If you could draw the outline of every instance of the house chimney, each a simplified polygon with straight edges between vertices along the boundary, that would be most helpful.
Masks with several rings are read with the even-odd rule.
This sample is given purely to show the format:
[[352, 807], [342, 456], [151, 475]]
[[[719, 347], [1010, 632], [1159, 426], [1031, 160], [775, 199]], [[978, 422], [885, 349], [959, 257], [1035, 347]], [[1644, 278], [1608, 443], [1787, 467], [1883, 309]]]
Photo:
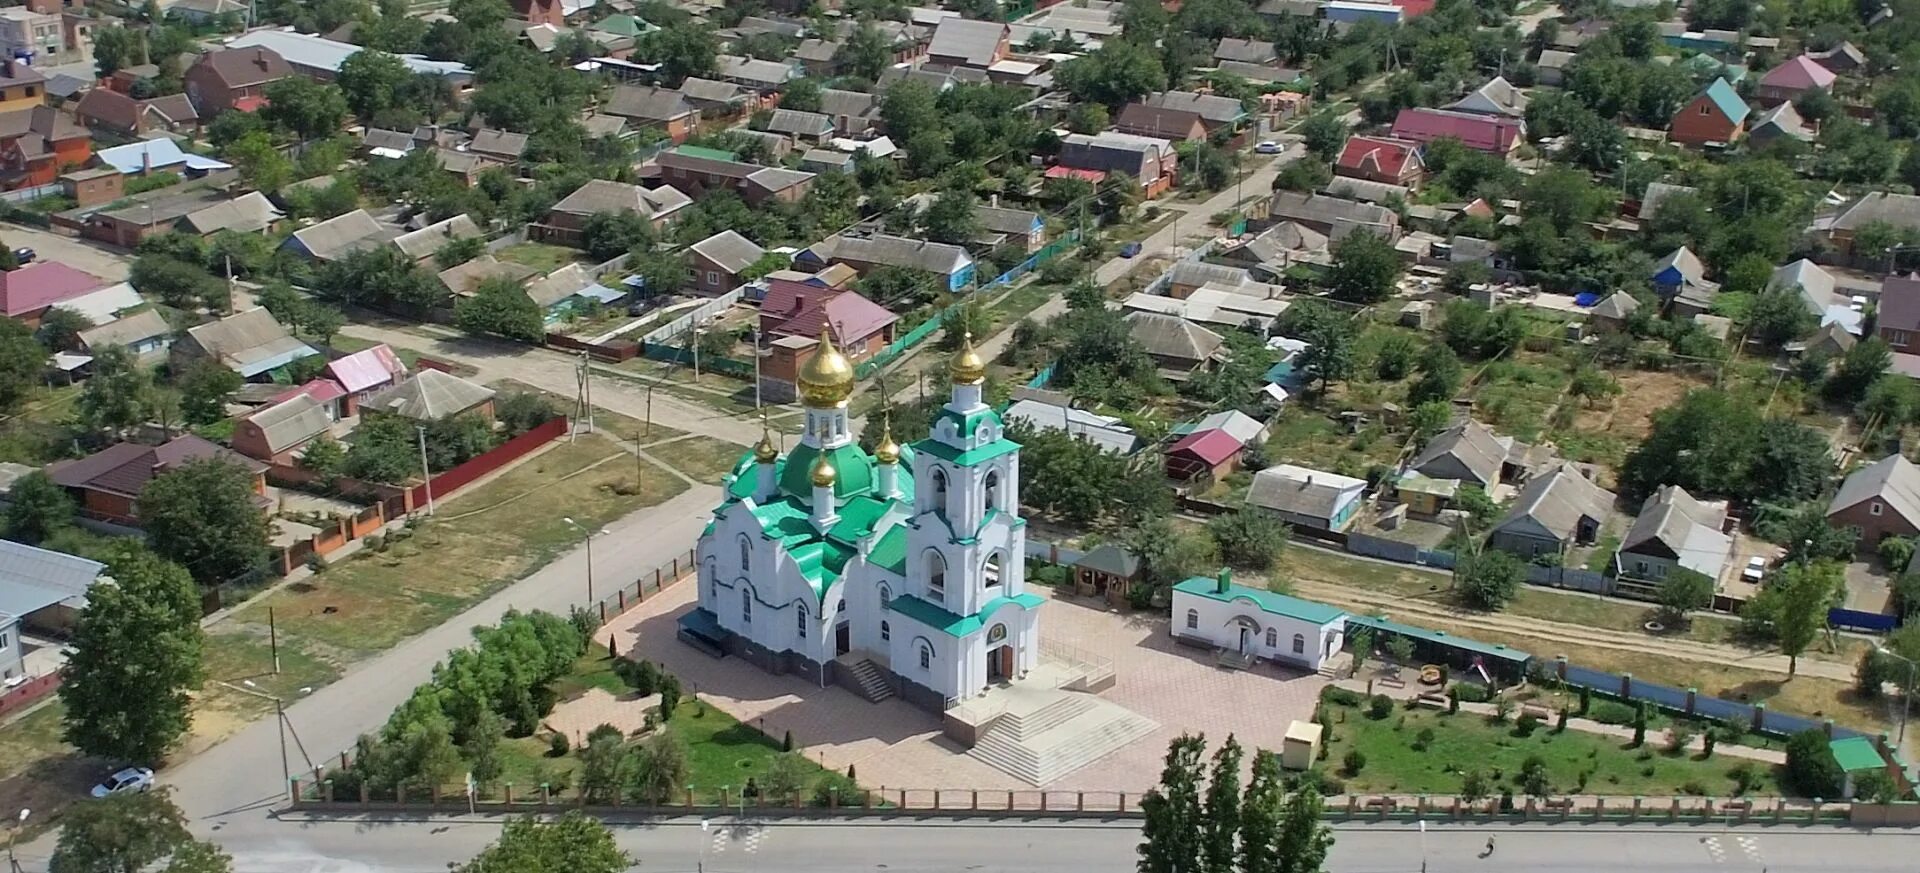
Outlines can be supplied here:
[[264, 47], [256, 47], [255, 62], [263, 71], [267, 69], [268, 63], [265, 56]]
[[153, 169], [151, 149], [142, 149], [142, 176], [150, 175]]
[[994, 193], [990, 195], [990, 208], [999, 208], [999, 193]]
[[1216, 589], [1218, 593], [1223, 595], [1229, 593], [1232, 584], [1231, 579], [1231, 572], [1230, 568], [1222, 568], [1217, 575], [1217, 584]]

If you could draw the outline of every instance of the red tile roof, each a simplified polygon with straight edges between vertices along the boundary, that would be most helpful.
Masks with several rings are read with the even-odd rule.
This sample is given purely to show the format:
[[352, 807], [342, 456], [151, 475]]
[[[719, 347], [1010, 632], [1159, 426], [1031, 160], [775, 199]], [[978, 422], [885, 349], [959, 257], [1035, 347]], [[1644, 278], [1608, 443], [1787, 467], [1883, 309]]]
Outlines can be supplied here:
[[371, 389], [392, 385], [407, 373], [407, 369], [390, 347], [383, 343], [332, 361], [328, 366], [328, 370], [343, 389], [350, 393], [357, 393]]
[[1424, 144], [1443, 138], [1456, 138], [1468, 148], [1505, 156], [1522, 137], [1522, 124], [1516, 119], [1422, 108], [1409, 108], [1399, 111], [1392, 128], [1392, 135], [1395, 139], [1408, 140]]
[[1807, 55], [1802, 54], [1768, 71], [1759, 81], [1762, 86], [1798, 91], [1830, 88], [1837, 79], [1836, 74], [1820, 65]]
[[336, 400], [344, 396], [347, 392], [339, 383], [327, 378], [317, 378], [301, 385], [274, 395], [266, 405], [276, 405], [297, 396], [306, 395], [323, 404]]
[[100, 278], [55, 261], [41, 261], [10, 271], [0, 272], [0, 311], [10, 317], [29, 314], [57, 303], [106, 287], [107, 283]]
[[1192, 433], [1171, 445], [1165, 452], [1170, 455], [1187, 453], [1210, 466], [1217, 466], [1229, 459], [1243, 448], [1243, 444], [1223, 429], [1210, 429]]
[[1418, 161], [1417, 146], [1412, 143], [1377, 137], [1353, 136], [1346, 143], [1337, 161], [1338, 165], [1347, 169], [1399, 178], [1404, 171], [1409, 160]]
[[808, 296], [802, 306], [789, 317], [768, 329], [773, 335], [817, 337], [824, 325], [831, 324], [835, 338], [844, 344], [862, 341], [897, 321], [898, 316], [850, 290], [821, 289], [821, 294]]
[[1048, 169], [1043, 175], [1047, 178], [1075, 178], [1094, 183], [1104, 180], [1106, 173], [1101, 171], [1081, 169], [1063, 166], [1055, 166]]

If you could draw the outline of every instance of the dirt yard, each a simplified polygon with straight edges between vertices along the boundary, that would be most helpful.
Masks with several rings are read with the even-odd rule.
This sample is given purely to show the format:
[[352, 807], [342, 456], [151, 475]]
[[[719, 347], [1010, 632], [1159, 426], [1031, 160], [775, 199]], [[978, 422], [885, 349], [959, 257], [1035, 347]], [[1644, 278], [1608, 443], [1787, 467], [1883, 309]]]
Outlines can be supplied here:
[[1581, 408], [1574, 425], [1580, 429], [1598, 432], [1636, 442], [1645, 438], [1650, 431], [1653, 414], [1676, 403], [1689, 389], [1706, 386], [1706, 380], [1693, 374], [1673, 371], [1630, 371], [1614, 373], [1623, 391], [1606, 407]]

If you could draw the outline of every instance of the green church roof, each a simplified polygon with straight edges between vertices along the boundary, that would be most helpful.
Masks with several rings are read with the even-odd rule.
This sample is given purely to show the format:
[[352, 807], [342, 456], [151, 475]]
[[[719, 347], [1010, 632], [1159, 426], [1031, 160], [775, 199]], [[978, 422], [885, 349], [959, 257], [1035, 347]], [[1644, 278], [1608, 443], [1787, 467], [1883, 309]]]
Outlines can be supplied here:
[[972, 615], [961, 616], [913, 595], [898, 595], [890, 600], [890, 609], [933, 629], [955, 637], [962, 637], [977, 631], [984, 625], [984, 617], [1010, 603], [1029, 610], [1037, 607], [1045, 601], [1036, 595], [1024, 593], [1013, 597], [996, 597], [986, 602], [980, 611]]

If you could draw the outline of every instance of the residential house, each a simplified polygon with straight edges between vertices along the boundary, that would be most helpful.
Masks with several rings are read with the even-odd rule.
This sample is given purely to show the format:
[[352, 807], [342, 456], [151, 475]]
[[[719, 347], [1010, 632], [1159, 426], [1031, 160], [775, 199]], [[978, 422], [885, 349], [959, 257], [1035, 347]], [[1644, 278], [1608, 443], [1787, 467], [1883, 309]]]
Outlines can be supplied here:
[[1536, 82], [1543, 86], [1558, 87], [1564, 84], [1566, 71], [1570, 68], [1577, 55], [1573, 52], [1554, 49], [1543, 50], [1535, 63], [1536, 71]]
[[43, 12], [22, 5], [0, 9], [0, 56], [22, 59], [42, 59], [50, 62], [66, 49], [61, 16], [53, 11]]
[[0, 114], [45, 105], [47, 78], [26, 61], [11, 55], [0, 59]]
[[1323, 235], [1331, 240], [1339, 240], [1355, 230], [1363, 230], [1393, 241], [1400, 237], [1399, 214], [1384, 207], [1323, 195], [1281, 190], [1273, 192], [1269, 200], [1269, 219], [1277, 222], [1290, 221]]
[[1210, 132], [1217, 130], [1237, 128], [1248, 117], [1245, 107], [1239, 100], [1214, 94], [1184, 91], [1163, 91], [1150, 94], [1139, 102], [1148, 106], [1161, 109], [1195, 112], [1200, 115]]
[[1835, 526], [1853, 526], [1861, 531], [1860, 546], [1871, 549], [1888, 536], [1912, 537], [1920, 533], [1920, 468], [1897, 452], [1878, 461], [1855, 470], [1846, 477], [1826, 511], [1828, 523]]
[[832, 117], [820, 113], [776, 108], [771, 115], [766, 126], [766, 131], [783, 135], [798, 143], [818, 145], [832, 139], [836, 130]]
[[1768, 71], [1760, 78], [1756, 94], [1758, 101], [1765, 106], [1789, 103], [1811, 92], [1830, 92], [1838, 77], [1809, 54], [1801, 54]]
[[1457, 480], [1489, 492], [1508, 477], [1507, 464], [1512, 441], [1497, 435], [1490, 429], [1471, 419], [1464, 419], [1430, 439], [1425, 448], [1408, 467], [1433, 480]]
[[145, 176], [157, 172], [172, 172], [188, 178], [199, 178], [213, 171], [231, 169], [232, 165], [219, 160], [185, 151], [176, 140], [163, 134], [155, 134], [153, 138], [103, 149], [95, 155], [101, 163], [116, 169], [126, 176]]
[[358, 209], [295, 231], [281, 247], [313, 261], [321, 263], [341, 260], [354, 253], [377, 248], [388, 243], [400, 235], [399, 230], [381, 223], [363, 209]]
[[291, 465], [311, 442], [329, 431], [332, 421], [323, 404], [310, 395], [303, 393], [240, 418], [235, 424], [231, 444], [234, 450], [249, 457], [274, 464]]
[[408, 375], [407, 367], [387, 344], [381, 343], [328, 362], [327, 373], [344, 391], [338, 406], [340, 416], [356, 416], [362, 403], [373, 395], [397, 384]]
[[1158, 108], [1139, 103], [1129, 103], [1113, 122], [1113, 128], [1122, 133], [1178, 142], [1199, 142], [1207, 139], [1208, 130], [1201, 116], [1194, 111]]
[[37, 327], [46, 311], [54, 305], [83, 296], [108, 286], [104, 280], [55, 260], [42, 260], [8, 271], [0, 271], [0, 313], [31, 327]]
[[126, 526], [140, 527], [138, 500], [146, 485], [157, 476], [193, 461], [211, 459], [234, 463], [249, 474], [255, 499], [264, 506], [266, 465], [193, 434], [184, 434], [158, 446], [121, 442], [82, 458], [55, 462], [44, 468], [49, 478], [72, 496], [83, 517]]
[[1246, 504], [1273, 514], [1288, 525], [1318, 531], [1345, 532], [1359, 512], [1367, 480], [1312, 469], [1291, 464], [1277, 464], [1257, 471], [1247, 493]]
[[469, 215], [462, 213], [393, 238], [392, 243], [402, 254], [417, 264], [424, 265], [432, 261], [439, 250], [450, 243], [485, 236], [484, 232]]
[[423, 368], [404, 381], [370, 397], [360, 406], [363, 414], [370, 412], [395, 415], [422, 423], [440, 421], [462, 415], [474, 415], [488, 421], [493, 419], [495, 390], [439, 370]]
[[801, 155], [800, 169], [807, 172], [819, 174], [850, 174], [856, 171], [854, 154], [823, 148], [810, 148]]
[[844, 263], [863, 275], [877, 267], [888, 266], [925, 272], [937, 277], [946, 291], [957, 292], [973, 284], [976, 278], [976, 264], [964, 248], [941, 243], [864, 231], [850, 231], [830, 236], [798, 253], [795, 264], [815, 268]]
[[1168, 271], [1168, 296], [1175, 299], [1185, 299], [1204, 286], [1213, 285], [1236, 287], [1252, 280], [1248, 271], [1238, 266], [1183, 260], [1175, 263]]
[[25, 675], [20, 652], [22, 626], [42, 634], [61, 636], [70, 634], [87, 604], [87, 595], [92, 585], [102, 578], [106, 568], [103, 563], [69, 554], [0, 539], [0, 614], [7, 618], [0, 628], [0, 649], [6, 653], [0, 660], [0, 673], [7, 679]]
[[732, 230], [723, 230], [689, 247], [692, 270], [692, 284], [695, 290], [710, 296], [724, 294], [747, 281], [742, 275], [766, 254], [766, 250], [752, 241]]
[[1718, 78], [1704, 91], [1692, 99], [1673, 116], [1668, 136], [1674, 142], [1686, 145], [1728, 144], [1737, 140], [1743, 131], [1750, 109], [1725, 78]]
[[37, 106], [28, 109], [0, 112], [0, 181], [9, 190], [55, 183], [61, 173], [85, 164], [92, 153], [90, 137], [86, 129], [72, 121], [67, 114], [48, 106]]
[[756, 95], [755, 108], [771, 108], [778, 91], [800, 75], [794, 64], [730, 55], [720, 55], [715, 58], [715, 66], [720, 80], [739, 85]]
[[1641, 222], [1649, 221], [1655, 217], [1662, 203], [1678, 194], [1695, 195], [1699, 194], [1696, 188], [1662, 182], [1653, 182], [1648, 184], [1640, 199], [1635, 216]]
[[1444, 108], [1452, 111], [1517, 118], [1525, 117], [1529, 98], [1526, 92], [1514, 86], [1502, 76], [1497, 76], [1469, 94]]
[[524, 134], [486, 128], [475, 132], [466, 146], [467, 152], [494, 163], [511, 166], [519, 163], [528, 145], [528, 135]]
[[697, 77], [689, 77], [681, 83], [679, 90], [691, 106], [704, 116], [728, 116], [747, 109], [750, 96], [746, 90], [736, 84]]
[[224, 111], [255, 111], [266, 103], [265, 89], [268, 84], [295, 74], [293, 68], [279, 52], [265, 47], [216, 49], [201, 55], [183, 75], [187, 95], [200, 118], [210, 119]]
[[1598, 333], [1621, 333], [1627, 329], [1627, 322], [1640, 307], [1640, 302], [1624, 290], [1618, 290], [1598, 302], [1588, 313], [1588, 321]]
[[100, 325], [113, 320], [133, 310], [145, 307], [147, 302], [130, 283], [120, 282], [59, 302], [56, 306], [86, 318], [91, 324]]
[[840, 59], [842, 43], [816, 38], [810, 38], [802, 41], [793, 51], [793, 60], [799, 63], [807, 77], [823, 79], [831, 79], [839, 76], [844, 66]]
[[1102, 173], [1122, 172], [1133, 178], [1141, 188], [1145, 198], [1151, 199], [1171, 189], [1175, 183], [1178, 159], [1172, 143], [1164, 139], [1114, 132], [1104, 132], [1096, 135], [1069, 134], [1062, 142], [1056, 161], [1060, 167]]
[[1910, 274], [1905, 276], [1890, 276], [1883, 282], [1875, 322], [1876, 333], [1896, 353], [1911, 354], [1920, 353], [1920, 277]]
[[[333, 81], [348, 58], [362, 50], [361, 46], [337, 39], [295, 32], [290, 29], [256, 29], [227, 41], [228, 50], [263, 48], [279, 54], [295, 72], [322, 82]], [[464, 92], [472, 84], [473, 72], [462, 63], [443, 61], [434, 61], [417, 54], [403, 53], [394, 55], [411, 73], [437, 76], [452, 85], [458, 93]]]
[[73, 113], [77, 122], [98, 133], [138, 137], [157, 131], [190, 134], [198, 131], [200, 124], [198, 111], [184, 94], [141, 100], [111, 89], [99, 88], [89, 91], [74, 104]]
[[1416, 189], [1427, 173], [1417, 144], [1386, 138], [1356, 135], [1348, 138], [1333, 167], [1336, 175]]
[[[1811, 261], [1804, 258], [1775, 269], [1769, 280], [1768, 289], [1796, 293], [1810, 313], [1818, 317], [1822, 327], [1836, 325], [1856, 337], [1864, 332], [1864, 313], [1848, 295], [1840, 293], [1838, 282], [1833, 275]], [[1881, 324], [1889, 323], [1885, 309], [1890, 298], [1907, 296], [1908, 285], [1898, 277], [1890, 277], [1883, 285], [1881, 299], [1882, 310], [1877, 317]], [[1894, 323], [1906, 320], [1900, 311], [1906, 308], [1896, 301]]]
[[[1833, 216], [1816, 219], [1808, 230], [1823, 237], [1836, 250], [1843, 254], [1853, 254], [1853, 237], [1859, 228], [1876, 223], [1886, 223], [1899, 230], [1920, 231], [1920, 196], [1879, 191], [1872, 191], [1845, 205]], [[1883, 252], [1860, 252], [1863, 257], [1880, 258]]]
[[1293, 221], [1282, 221], [1249, 238], [1244, 238], [1214, 252], [1211, 259], [1276, 278], [1297, 260], [1309, 262], [1327, 259], [1328, 239], [1324, 234]]
[[1233, 38], [1229, 37], [1220, 39], [1213, 52], [1214, 61], [1228, 61], [1259, 65], [1278, 65], [1279, 59], [1273, 42]]
[[1706, 267], [1689, 248], [1682, 246], [1655, 264], [1650, 279], [1657, 294], [1680, 316], [1688, 316], [1710, 310], [1713, 296], [1718, 290], [1718, 285], [1705, 279]]
[[1867, 59], [1863, 52], [1850, 42], [1843, 42], [1826, 51], [1809, 53], [1808, 56], [1828, 70], [1840, 76], [1849, 76], [1863, 71], [1867, 65]]
[[850, 362], [866, 361], [893, 341], [897, 316], [849, 288], [821, 283], [802, 274], [772, 275], [759, 315], [760, 336], [766, 340], [768, 353], [762, 360], [760, 383], [762, 394], [783, 403], [797, 396], [798, 372], [817, 353], [819, 337], [829, 330]]
[[565, 27], [565, 15], [562, 0], [512, 0], [513, 11], [519, 19], [531, 25], [546, 25], [556, 27]]
[[1791, 102], [1782, 102], [1754, 117], [1753, 125], [1747, 133], [1746, 140], [1750, 147], [1760, 148], [1777, 141], [1788, 140], [1811, 144], [1818, 133], [1807, 124]]
[[[1411, 189], [1403, 186], [1344, 176], [1334, 176], [1315, 193], [1369, 204], [1385, 206], [1391, 203], [1405, 203], [1413, 199]], [[1416, 244], [1409, 240], [1407, 244]]]
[[144, 359], [164, 352], [172, 345], [174, 330], [158, 310], [150, 308], [85, 329], [78, 333], [77, 351], [97, 357], [105, 348], [117, 346], [125, 348], [137, 358]]
[[1217, 482], [1232, 474], [1238, 467], [1246, 445], [1222, 429], [1211, 429], [1192, 433], [1173, 442], [1163, 451], [1163, 466], [1166, 477], [1182, 482], [1198, 480]]
[[1137, 556], [1112, 543], [1105, 543], [1095, 547], [1071, 564], [1075, 593], [1083, 596], [1099, 598], [1114, 606], [1124, 604], [1131, 589], [1142, 580], [1142, 565]]
[[203, 237], [209, 237], [222, 231], [232, 231], [242, 233], [265, 233], [286, 216], [265, 195], [257, 191], [252, 191], [234, 198], [220, 201], [185, 214], [174, 225], [174, 231]]
[[184, 368], [196, 360], [207, 359], [226, 365], [248, 380], [255, 380], [299, 359], [319, 355], [318, 351], [291, 336], [265, 308], [255, 307], [216, 321], [191, 327], [172, 345], [170, 357], [175, 367]]
[[847, 137], [862, 137], [872, 132], [878, 111], [879, 97], [871, 93], [828, 88], [821, 91], [821, 112], [833, 119], [837, 135]]
[[1617, 496], [1593, 482], [1572, 465], [1563, 463], [1544, 475], [1534, 477], [1528, 481], [1507, 513], [1490, 531], [1487, 545], [1530, 560], [1547, 555], [1564, 555], [1569, 548], [1594, 544]]
[[1521, 120], [1503, 115], [1490, 115], [1425, 108], [1405, 108], [1397, 114], [1391, 130], [1391, 138], [1423, 144], [1446, 138], [1457, 139], [1467, 148], [1506, 158], [1525, 137], [1524, 124]]
[[663, 229], [675, 219], [680, 211], [692, 203], [692, 199], [673, 184], [652, 188], [608, 180], [594, 179], [587, 182], [554, 205], [542, 221], [529, 226], [530, 235], [545, 242], [579, 248], [582, 244], [582, 235], [589, 220], [596, 214], [614, 214], [630, 211], [648, 220], [656, 230]]
[[625, 119], [628, 127], [635, 129], [658, 129], [676, 144], [682, 143], [696, 131], [698, 120], [698, 111], [680, 91], [653, 86], [616, 85], [606, 103], [598, 110], [601, 114]]
[[1028, 253], [1036, 252], [1047, 243], [1046, 223], [1040, 214], [1027, 210], [990, 206], [975, 205], [973, 216], [984, 235], [990, 236], [994, 245], [1012, 247]]
[[1186, 382], [1196, 371], [1212, 368], [1223, 353], [1224, 340], [1218, 333], [1175, 316], [1137, 311], [1126, 315], [1130, 335], [1141, 344], [1163, 377], [1175, 382]]
[[539, 272], [535, 268], [514, 262], [501, 261], [490, 254], [485, 254], [466, 262], [439, 272], [436, 277], [456, 296], [471, 296], [482, 282], [490, 279], [501, 278], [522, 285], [538, 276]]
[[1648, 498], [1615, 554], [1615, 578], [1622, 587], [1641, 594], [1652, 594], [1681, 568], [1704, 575], [1717, 586], [1730, 561], [1733, 543], [1727, 529], [1727, 505], [1725, 501], [1703, 501], [1695, 498], [1678, 485], [1663, 485]]
[[84, 208], [109, 204], [120, 199], [124, 192], [124, 176], [112, 167], [97, 167], [63, 173], [57, 179], [62, 188], [62, 193], [74, 200], [77, 208]]
[[577, 263], [570, 263], [524, 285], [525, 293], [542, 312], [545, 320], [551, 322], [583, 307], [611, 304], [625, 296], [626, 291], [609, 287], [599, 283], [591, 271]]
[[936, 26], [927, 53], [927, 64], [984, 70], [1009, 57], [1011, 51], [1009, 26], [1004, 23], [949, 17], [941, 20]]
[[727, 190], [736, 192], [750, 205], [756, 206], [769, 202], [793, 203], [801, 199], [815, 175], [809, 173], [742, 162], [733, 152], [684, 145], [660, 154], [655, 160], [656, 178], [697, 198], [708, 191]]
[[1074, 407], [1065, 396], [1033, 396], [1051, 394], [1016, 388], [1016, 395], [1026, 392], [1027, 396], [1017, 396], [1000, 416], [1008, 423], [1018, 422], [1037, 431], [1059, 431], [1097, 446], [1103, 450], [1122, 456], [1130, 455], [1140, 447], [1141, 439], [1121, 419]]
[[[1173, 621], [1169, 632], [1181, 643], [1229, 653], [1249, 665], [1258, 659], [1313, 673], [1320, 671], [1344, 645], [1348, 614], [1339, 608], [1232, 582], [1229, 571], [1221, 570], [1217, 578], [1195, 577], [1174, 585], [1171, 594]], [[1398, 13], [1399, 7], [1384, 6]]]

